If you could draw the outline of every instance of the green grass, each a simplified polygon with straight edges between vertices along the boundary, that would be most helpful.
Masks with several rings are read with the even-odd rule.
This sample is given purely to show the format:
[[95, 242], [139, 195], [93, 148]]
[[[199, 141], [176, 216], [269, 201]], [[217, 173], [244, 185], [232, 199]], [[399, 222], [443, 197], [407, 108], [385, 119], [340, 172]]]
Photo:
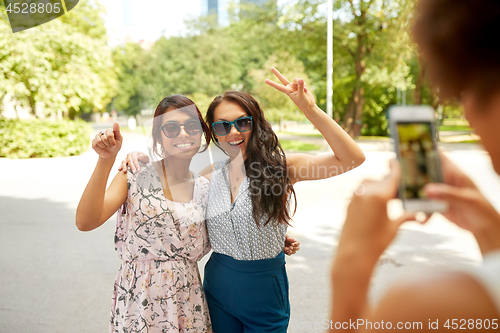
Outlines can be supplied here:
[[276, 132], [276, 133], [278, 136], [283, 135], [296, 136], [313, 137], [321, 137], [323, 136], [319, 133], [305, 133], [287, 132]]
[[482, 142], [479, 140], [462, 140], [464, 141], [452, 142], [455, 143], [470, 143], [479, 144]]
[[321, 146], [304, 142], [292, 140], [280, 140], [281, 145], [284, 150], [305, 151], [310, 151], [317, 150], [321, 149]]
[[356, 140], [375, 140], [386, 141], [391, 139], [387, 136], [359, 136], [361, 137], [357, 137]]
[[[317, 133], [305, 133], [285, 132], [278, 132], [277, 134], [278, 136], [285, 135], [293, 136], [312, 137], [316, 137], [320, 138], [324, 137], [321, 134]], [[366, 140], [387, 140], [390, 138], [386, 136], [361, 136], [355, 139]]]

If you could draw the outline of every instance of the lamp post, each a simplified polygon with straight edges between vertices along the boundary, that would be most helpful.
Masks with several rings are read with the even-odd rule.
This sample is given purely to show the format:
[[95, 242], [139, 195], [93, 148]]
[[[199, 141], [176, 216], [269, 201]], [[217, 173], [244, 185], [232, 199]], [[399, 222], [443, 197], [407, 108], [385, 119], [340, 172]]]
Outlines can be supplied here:
[[327, 30], [327, 92], [326, 96], [327, 100], [327, 113], [329, 117], [333, 117], [332, 109], [333, 105], [333, 0], [328, 0]]

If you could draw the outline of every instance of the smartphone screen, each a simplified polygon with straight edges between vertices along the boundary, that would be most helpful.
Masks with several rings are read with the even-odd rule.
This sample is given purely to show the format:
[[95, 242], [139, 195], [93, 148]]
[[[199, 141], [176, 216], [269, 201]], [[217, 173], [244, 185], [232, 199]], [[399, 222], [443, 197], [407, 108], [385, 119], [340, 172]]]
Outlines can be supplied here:
[[402, 172], [402, 184], [401, 193], [402, 199], [421, 199], [426, 197], [422, 188], [428, 183], [441, 181], [438, 162], [437, 149], [433, 136], [434, 130], [433, 125], [429, 122], [399, 122], [396, 123], [398, 134], [398, 147]]

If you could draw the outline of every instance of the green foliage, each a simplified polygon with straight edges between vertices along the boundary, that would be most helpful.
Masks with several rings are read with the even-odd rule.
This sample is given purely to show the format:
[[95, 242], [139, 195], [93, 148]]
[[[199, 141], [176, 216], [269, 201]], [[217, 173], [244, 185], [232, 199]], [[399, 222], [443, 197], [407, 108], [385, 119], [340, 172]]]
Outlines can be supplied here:
[[[361, 134], [374, 135], [384, 135], [386, 131], [385, 110], [395, 94], [395, 87], [404, 90], [413, 88], [413, 78], [410, 74], [410, 67], [406, 61], [412, 51], [409, 36], [407, 32], [414, 0], [391, 0], [354, 1], [334, 0], [334, 79], [334, 104], [335, 116], [345, 120], [351, 134], [357, 135], [352, 128], [356, 120], [362, 120], [364, 125], [361, 129]], [[361, 116], [358, 110], [363, 111]]]
[[204, 118], [210, 104], [216, 96], [209, 96], [203, 93], [192, 93], [194, 94], [189, 94], [186, 96], [195, 102], [195, 103], [198, 107]]
[[294, 140], [279, 140], [279, 141], [281, 145], [284, 150], [303, 151], [310, 151], [317, 150], [321, 149], [321, 146], [313, 144], [303, 142]]
[[129, 43], [118, 47], [113, 53], [120, 84], [114, 102], [116, 110], [135, 114], [146, 108], [154, 108], [163, 97], [178, 93], [190, 96], [198, 105], [203, 114], [213, 97], [222, 93], [226, 90], [242, 90], [250, 92], [261, 102], [267, 115], [275, 120], [283, 119], [304, 119], [291, 108], [288, 98], [263, 83], [265, 78], [275, 79], [269, 69], [274, 66], [291, 77], [303, 77], [308, 85], [309, 89], [315, 93], [318, 104], [324, 108], [326, 104], [326, 14], [317, 9], [324, 1], [301, 1], [280, 8], [270, 4], [261, 7], [248, 4], [232, 3], [231, 25], [224, 27], [218, 27], [213, 17], [203, 17], [190, 23], [190, 34], [183, 37], [160, 38], [150, 51], [141, 50], [137, 44]]
[[[282, 74], [291, 80], [295, 77], [302, 77], [306, 83], [310, 80], [305, 72], [304, 65], [293, 56], [284, 52], [279, 56], [272, 54], [260, 69], [251, 69], [248, 76], [251, 80], [253, 87], [252, 93], [258, 100], [265, 113], [266, 119], [272, 122], [278, 122], [281, 120], [306, 120], [306, 117], [299, 111], [294, 103], [283, 93], [271, 87], [264, 82], [266, 78], [269, 78], [269, 69], [272, 67], [283, 69]], [[272, 79], [280, 83], [274, 76]]]
[[[7, 22], [0, 20], [0, 86], [0, 91], [11, 95], [20, 105], [30, 107], [34, 115], [41, 116], [51, 115], [61, 110], [67, 114], [71, 111], [76, 112], [85, 105], [102, 111], [114, 93], [116, 77], [110, 51], [106, 44], [107, 39], [104, 25], [99, 9], [95, 3], [88, 0], [82, 0], [76, 8], [60, 18], [34, 28], [14, 34], [11, 32]], [[0, 11], [4, 11], [4, 7], [0, 7]]]
[[113, 49], [113, 60], [115, 64], [115, 69], [118, 81], [117, 94], [114, 98], [114, 107], [116, 110], [123, 111], [127, 114], [132, 115], [136, 115], [142, 110], [148, 107], [146, 103], [147, 97], [147, 93], [142, 72], [144, 60], [146, 53], [138, 44], [132, 42], [128, 42]]
[[82, 153], [88, 150], [89, 144], [90, 126], [86, 123], [82, 121], [59, 121], [41, 120], [37, 119], [33, 120], [9, 120], [0, 118], [0, 157], [17, 158], [50, 157], [55, 157], [77, 155]]
[[[290, 54], [294, 55], [299, 61], [303, 63], [305, 70], [310, 80], [308, 83], [311, 91], [314, 91], [316, 102], [321, 109], [326, 110], [326, 98], [327, 36], [327, 13], [325, 0], [299, 0], [292, 2], [287, 2], [281, 10], [281, 14], [278, 20], [277, 25], [281, 28], [278, 40], [280, 41], [284, 50]], [[337, 50], [334, 48], [334, 57]]]
[[439, 131], [473, 131], [473, 129], [471, 127], [467, 126], [453, 126], [448, 125], [444, 126], [439, 126]]

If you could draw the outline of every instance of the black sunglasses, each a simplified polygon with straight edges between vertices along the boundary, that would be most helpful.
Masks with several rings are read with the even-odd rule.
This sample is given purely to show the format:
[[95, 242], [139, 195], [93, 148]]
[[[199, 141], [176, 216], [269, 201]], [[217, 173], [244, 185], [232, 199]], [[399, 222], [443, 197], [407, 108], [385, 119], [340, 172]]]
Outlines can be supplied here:
[[240, 132], [246, 132], [252, 129], [253, 125], [253, 120], [252, 116], [246, 116], [237, 119], [231, 122], [229, 121], [223, 121], [213, 122], [212, 126], [215, 132], [219, 136], [224, 136], [228, 134], [231, 130], [232, 125], [234, 125], [236, 129]]
[[175, 121], [169, 121], [162, 125], [160, 129], [164, 134], [168, 138], [176, 138], [180, 133], [181, 126], [184, 127], [185, 132], [189, 135], [192, 136], [198, 135], [202, 130], [201, 124], [199, 120], [195, 119], [188, 119], [183, 125]]

